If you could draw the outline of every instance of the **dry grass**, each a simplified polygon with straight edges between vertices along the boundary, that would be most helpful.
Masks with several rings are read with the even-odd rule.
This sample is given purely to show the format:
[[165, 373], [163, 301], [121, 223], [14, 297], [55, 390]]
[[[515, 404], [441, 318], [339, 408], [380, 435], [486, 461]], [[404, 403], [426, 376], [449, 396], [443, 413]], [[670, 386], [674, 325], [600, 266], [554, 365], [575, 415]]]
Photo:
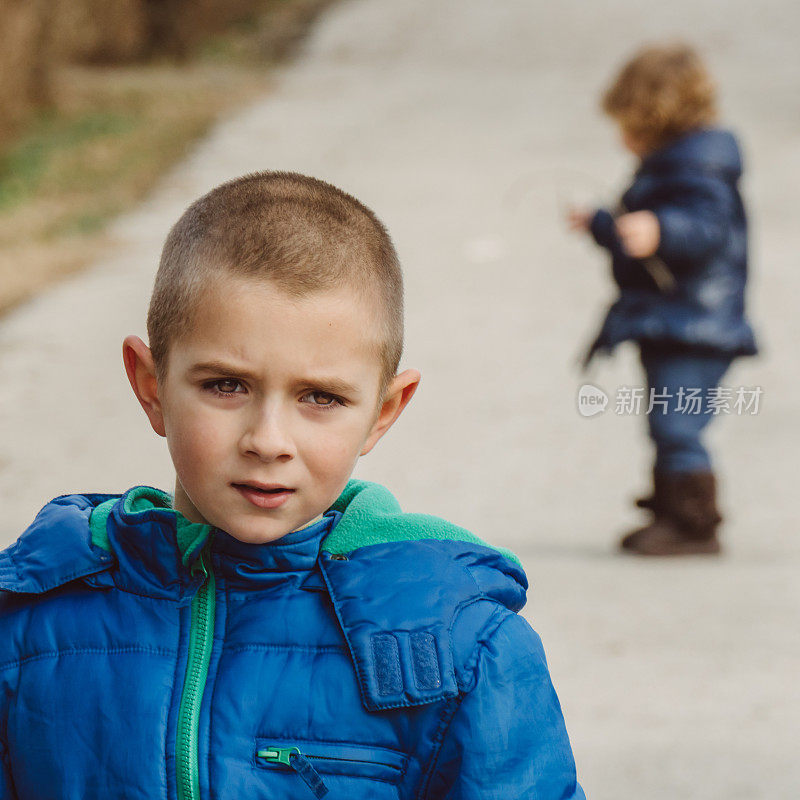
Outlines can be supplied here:
[[[190, 63], [116, 67], [71, 67], [61, 69], [55, 76], [54, 106], [38, 116], [0, 157], [0, 314], [57, 280], [79, 270], [111, 246], [104, 232], [107, 222], [141, 198], [171, 164], [182, 157], [191, 143], [204, 134], [217, 118], [269, 89], [269, 62], [286, 52], [325, 0], [295, 0], [277, 5], [278, 23], [270, 19], [266, 36], [263, 22], [249, 21], [236, 30], [207, 43], [204, 53]], [[275, 30], [285, 23], [284, 36]]]

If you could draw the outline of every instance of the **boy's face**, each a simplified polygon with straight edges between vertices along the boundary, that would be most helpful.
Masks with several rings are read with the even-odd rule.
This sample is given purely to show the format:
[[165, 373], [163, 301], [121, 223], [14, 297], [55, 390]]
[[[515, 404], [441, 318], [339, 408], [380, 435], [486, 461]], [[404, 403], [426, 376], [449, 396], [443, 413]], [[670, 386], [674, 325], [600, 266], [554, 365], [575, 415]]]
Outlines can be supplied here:
[[124, 347], [129, 378], [156, 432], [166, 437], [176, 472], [175, 508], [192, 521], [209, 523], [248, 543], [271, 542], [305, 525], [326, 510], [342, 491], [360, 454], [367, 453], [398, 416], [416, 388], [420, 375], [411, 369], [395, 377], [383, 401], [379, 403], [380, 362], [376, 354], [376, 321], [350, 288], [292, 298], [270, 283], [231, 277], [206, 292], [199, 305], [191, 334], [171, 344], [167, 373], [162, 383], [156, 385], [149, 350], [137, 337], [127, 337]]

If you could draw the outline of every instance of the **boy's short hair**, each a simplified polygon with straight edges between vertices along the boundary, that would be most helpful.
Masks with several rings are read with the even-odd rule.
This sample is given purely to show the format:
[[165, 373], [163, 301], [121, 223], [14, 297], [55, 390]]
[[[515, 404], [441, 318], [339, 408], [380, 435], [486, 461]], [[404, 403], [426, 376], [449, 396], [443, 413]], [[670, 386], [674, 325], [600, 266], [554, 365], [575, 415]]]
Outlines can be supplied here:
[[702, 60], [692, 47], [682, 42], [643, 47], [622, 68], [602, 98], [602, 109], [651, 149], [657, 149], [686, 132], [711, 123], [716, 119], [716, 88]]
[[380, 328], [380, 341], [376, 343], [376, 354], [381, 363], [381, 395], [397, 370], [403, 346], [403, 287], [399, 260], [387, 230], [377, 217], [358, 200], [328, 183], [296, 173], [267, 171], [249, 174], [220, 185], [191, 204], [169, 232], [164, 245], [147, 316], [149, 344], [159, 380], [166, 375], [170, 344], [191, 332], [194, 313], [205, 290], [228, 275], [272, 282], [288, 295], [298, 297], [343, 286], [353, 288], [375, 312]]

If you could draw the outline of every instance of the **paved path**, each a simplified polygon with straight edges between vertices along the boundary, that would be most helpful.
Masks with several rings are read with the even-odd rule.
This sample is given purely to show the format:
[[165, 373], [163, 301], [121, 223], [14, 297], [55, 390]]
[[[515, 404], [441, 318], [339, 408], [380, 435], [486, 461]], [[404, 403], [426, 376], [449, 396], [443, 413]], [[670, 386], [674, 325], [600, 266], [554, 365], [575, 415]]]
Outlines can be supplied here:
[[[0, 325], [0, 542], [10, 542], [48, 498], [71, 491], [117, 491], [139, 482], [171, 488], [171, 471], [163, 441], [153, 435], [126, 384], [119, 353], [124, 334], [143, 333], [146, 303], [163, 236], [189, 201], [226, 178], [265, 167], [299, 170], [338, 183], [373, 207], [391, 228], [407, 270], [408, 364], [422, 368], [424, 384], [401, 423], [357, 472], [392, 485], [406, 507], [444, 515], [522, 554], [533, 586], [526, 613], [544, 639], [586, 791], [594, 800], [796, 798], [800, 795], [799, 601], [794, 466], [797, 451], [798, 235], [795, 187], [800, 161], [797, 115], [800, 69], [796, 46], [800, 13], [791, 1], [643, 3], [630, 0], [486, 3], [475, 0], [362, 0], [341, 4], [324, 20], [300, 61], [280, 75], [274, 93], [222, 125], [169, 174], [145, 204], [117, 222], [118, 254], [17, 311]], [[576, 413], [575, 396], [582, 379], [571, 364], [610, 292], [601, 253], [565, 234], [560, 215], [565, 201], [611, 199], [632, 165], [616, 148], [614, 133], [596, 111], [596, 93], [631, 46], [663, 34], [685, 34], [704, 45], [724, 88], [724, 112], [742, 134], [747, 158], [746, 192], [754, 221], [752, 313], [763, 339], [765, 358], [738, 363], [727, 384], [764, 387], [760, 414], [723, 417], [711, 434], [724, 486], [727, 556], [712, 562], [650, 563], [618, 558], [612, 548], [618, 533], [637, 520], [629, 501], [643, 485], [649, 458], [643, 420], [612, 412], [586, 420]], [[620, 386], [641, 383], [632, 352], [623, 348], [616, 360], [598, 365], [590, 379], [613, 395]]]

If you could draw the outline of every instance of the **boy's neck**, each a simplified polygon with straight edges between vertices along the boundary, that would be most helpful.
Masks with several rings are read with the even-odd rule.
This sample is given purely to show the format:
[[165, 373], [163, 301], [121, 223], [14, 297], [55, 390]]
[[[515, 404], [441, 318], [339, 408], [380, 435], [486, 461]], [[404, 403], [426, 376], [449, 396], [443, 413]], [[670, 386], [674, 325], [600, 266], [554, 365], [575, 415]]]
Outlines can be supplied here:
[[181, 514], [185, 518], [191, 522], [203, 524], [210, 524], [203, 517], [186, 494], [180, 482], [176, 476], [175, 487], [172, 505], [174, 510]]

